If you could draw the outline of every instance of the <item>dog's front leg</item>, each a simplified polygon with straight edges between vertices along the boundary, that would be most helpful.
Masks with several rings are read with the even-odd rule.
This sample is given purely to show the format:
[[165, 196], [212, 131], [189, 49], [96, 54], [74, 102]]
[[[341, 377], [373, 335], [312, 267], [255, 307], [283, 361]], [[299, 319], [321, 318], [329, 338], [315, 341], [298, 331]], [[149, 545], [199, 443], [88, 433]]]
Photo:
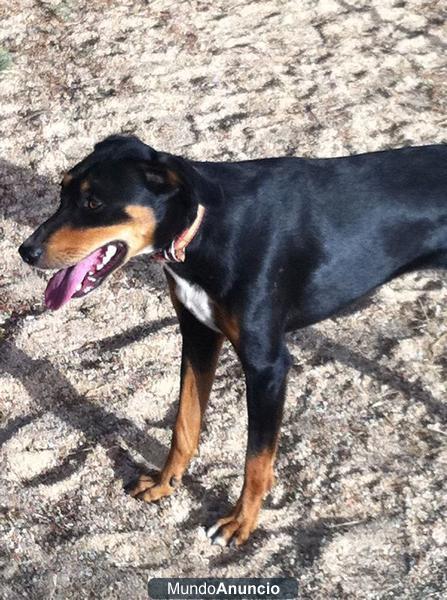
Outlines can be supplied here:
[[[268, 493], [273, 483], [273, 467], [285, 396], [287, 374], [290, 364], [289, 353], [282, 343], [278, 346], [266, 337], [262, 335], [251, 343], [241, 334], [241, 341], [246, 347], [239, 350], [245, 373], [248, 411], [248, 440], [243, 488], [239, 499], [230, 514], [220, 519], [208, 531], [208, 537], [212, 538], [214, 543], [226, 545], [232, 542], [239, 545], [245, 542], [256, 527], [258, 516], [264, 496]], [[274, 345], [278, 347], [266, 347], [266, 338], [268, 346]]]
[[170, 285], [171, 296], [179, 319], [183, 342], [182, 347], [180, 394], [179, 406], [172, 439], [171, 448], [165, 465], [156, 478], [143, 474], [139, 478], [137, 483], [130, 491], [131, 495], [148, 502], [154, 501], [171, 494], [175, 488], [180, 484], [182, 476], [198, 447], [202, 420], [208, 401], [215, 373], [217, 362], [223, 339], [222, 335], [210, 329], [198, 321], [178, 300], [175, 294], [174, 286]]

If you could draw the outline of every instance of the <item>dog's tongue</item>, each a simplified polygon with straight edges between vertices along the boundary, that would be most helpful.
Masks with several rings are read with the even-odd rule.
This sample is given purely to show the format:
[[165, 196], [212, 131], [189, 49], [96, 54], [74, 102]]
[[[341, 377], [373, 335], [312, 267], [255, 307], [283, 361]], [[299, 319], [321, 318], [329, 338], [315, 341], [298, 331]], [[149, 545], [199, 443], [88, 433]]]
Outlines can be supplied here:
[[97, 264], [103, 249], [99, 249], [72, 267], [58, 271], [50, 280], [45, 291], [45, 303], [47, 307], [53, 310], [57, 310], [71, 299], [75, 292], [78, 285], [82, 283], [87, 274], [95, 264]]

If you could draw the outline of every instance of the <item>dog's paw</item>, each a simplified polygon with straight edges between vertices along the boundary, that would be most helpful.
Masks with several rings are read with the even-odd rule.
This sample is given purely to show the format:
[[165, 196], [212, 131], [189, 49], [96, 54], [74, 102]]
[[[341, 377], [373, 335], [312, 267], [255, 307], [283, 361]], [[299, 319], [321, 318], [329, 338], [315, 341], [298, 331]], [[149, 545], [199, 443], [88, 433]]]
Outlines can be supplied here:
[[157, 501], [172, 494], [179, 482], [176, 478], [172, 477], [169, 480], [163, 477], [161, 473], [152, 476], [144, 474], [140, 475], [136, 483], [126, 488], [129, 495], [139, 500], [142, 500], [146, 502], [152, 502]]
[[211, 527], [207, 531], [207, 537], [211, 539], [213, 544], [224, 546], [239, 546], [245, 543], [248, 539], [251, 533], [256, 529], [257, 523], [257, 512], [250, 513], [245, 512], [237, 506], [232, 513], [226, 517], [220, 519]]

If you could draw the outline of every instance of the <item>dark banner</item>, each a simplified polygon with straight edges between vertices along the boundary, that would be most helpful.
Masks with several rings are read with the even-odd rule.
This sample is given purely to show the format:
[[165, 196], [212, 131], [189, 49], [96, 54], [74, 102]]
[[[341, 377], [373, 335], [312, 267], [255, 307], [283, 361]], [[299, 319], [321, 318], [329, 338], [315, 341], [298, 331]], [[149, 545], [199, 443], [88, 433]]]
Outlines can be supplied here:
[[199, 600], [203, 599], [218, 600], [293, 600], [298, 598], [298, 587], [296, 579], [292, 578], [155, 578], [148, 581], [148, 594], [154, 600]]

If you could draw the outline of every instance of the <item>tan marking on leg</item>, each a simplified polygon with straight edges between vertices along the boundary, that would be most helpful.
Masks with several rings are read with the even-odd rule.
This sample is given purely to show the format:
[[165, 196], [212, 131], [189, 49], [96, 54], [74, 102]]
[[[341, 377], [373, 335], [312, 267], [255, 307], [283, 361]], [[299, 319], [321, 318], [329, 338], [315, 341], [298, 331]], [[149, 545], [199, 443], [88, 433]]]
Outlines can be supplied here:
[[148, 502], [154, 501], [171, 494], [180, 483], [184, 472], [198, 447], [201, 426], [203, 417], [214, 378], [215, 364], [206, 372], [196, 372], [188, 361], [185, 366], [181, 386], [179, 407], [174, 428], [170, 451], [162, 471], [156, 477], [149, 477], [145, 475], [140, 476], [137, 485], [131, 490], [130, 495]]
[[[130, 493], [133, 496], [148, 502], [170, 495], [181, 481], [184, 472], [198, 448], [201, 426], [213, 383], [217, 362], [223, 339], [222, 336], [215, 347], [210, 349], [211, 355], [208, 370], [197, 370], [187, 358], [184, 362], [181, 385], [179, 407], [173, 433], [170, 451], [164, 467], [158, 476], [152, 478], [145, 475], [140, 476], [137, 484]], [[175, 293], [175, 284], [171, 276], [167, 274], [168, 283], [174, 306], [178, 314], [182, 307]]]
[[275, 448], [264, 450], [255, 456], [247, 456], [246, 461], [244, 483], [240, 497], [231, 513], [227, 516], [218, 520], [214, 526], [208, 531], [208, 537], [215, 536], [215, 542], [221, 545], [226, 545], [233, 540], [237, 546], [245, 543], [250, 535], [256, 528], [260, 509], [264, 497], [272, 487], [274, 481], [273, 466], [275, 455]]
[[63, 227], [52, 234], [48, 239], [45, 246], [46, 250], [42, 265], [48, 268], [57, 268], [69, 266], [78, 262], [102, 246], [113, 241], [124, 241], [128, 246], [128, 253], [126, 260], [137, 254], [146, 247], [152, 245], [156, 226], [155, 216], [150, 208], [137, 205], [128, 205], [125, 210], [129, 219], [119, 224], [108, 226], [83, 228]]
[[238, 318], [234, 315], [232, 315], [220, 305], [214, 302], [213, 304], [214, 314], [214, 320], [217, 326], [225, 335], [230, 341], [236, 350], [238, 352], [240, 340], [240, 327]]
[[197, 371], [188, 360], [184, 366], [184, 372], [181, 387], [179, 408], [174, 429], [173, 438], [170, 453], [164, 471], [168, 470], [170, 475], [180, 479], [190, 460], [197, 451], [203, 418], [209, 398], [214, 378], [217, 360], [221, 345], [214, 349], [214, 354], [211, 358], [211, 366], [205, 371]]

